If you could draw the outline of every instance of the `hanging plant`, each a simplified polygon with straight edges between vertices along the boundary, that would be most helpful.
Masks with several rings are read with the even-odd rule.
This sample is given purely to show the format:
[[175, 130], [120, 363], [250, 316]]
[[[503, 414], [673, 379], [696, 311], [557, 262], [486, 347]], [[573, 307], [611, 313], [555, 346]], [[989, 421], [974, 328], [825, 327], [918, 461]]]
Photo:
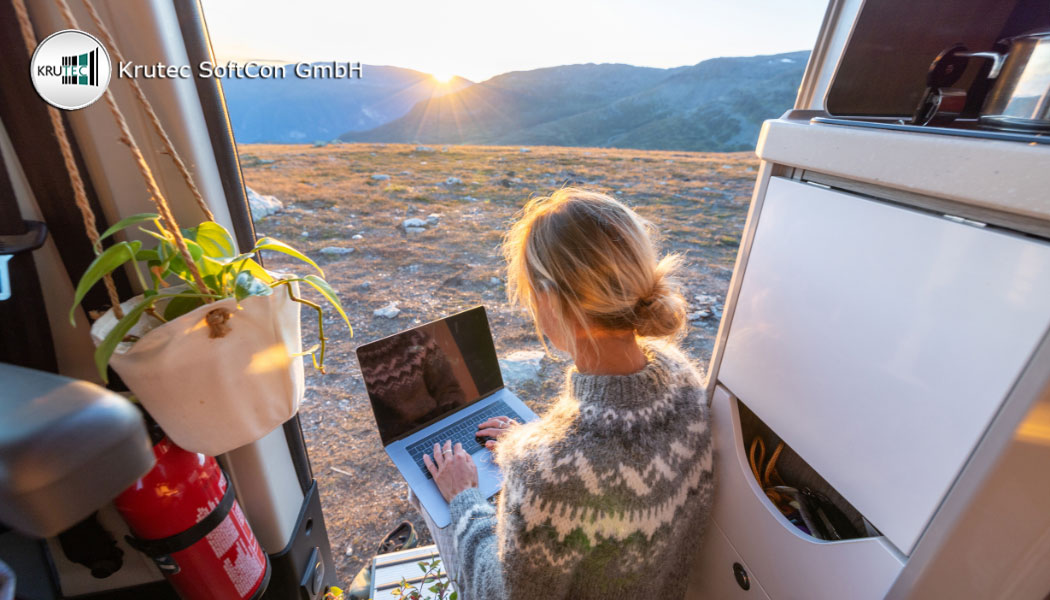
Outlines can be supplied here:
[[[319, 343], [301, 354], [310, 355], [316, 368], [323, 373], [326, 344], [322, 306], [297, 296], [292, 282], [306, 283], [319, 292], [336, 310], [353, 334], [349, 320], [335, 292], [324, 278], [323, 270], [305, 254], [285, 243], [270, 237], [262, 237], [250, 251], [237, 254], [231, 233], [213, 220], [181, 231], [190, 255], [205, 287], [199, 288], [191, 270], [176, 246], [175, 237], [163, 227], [157, 213], [142, 213], [122, 220], [105, 231], [99, 238], [99, 242], [127, 228], [145, 223], [152, 223], [154, 229], [138, 228], [158, 241], [155, 247], [143, 250], [140, 240], [118, 242], [103, 250], [96, 244], [96, 257], [78, 282], [69, 321], [75, 326], [75, 310], [89, 290], [107, 275], [129, 263], [144, 291], [141, 299], [108, 332], [97, 347], [94, 358], [101, 377], [108, 382], [107, 367], [119, 344], [123, 342], [134, 343], [138, 339], [128, 334], [144, 315], [162, 324], [171, 321], [215, 300], [234, 298], [239, 302], [252, 296], [268, 296], [283, 288], [291, 300], [314, 309], [318, 315]], [[302, 276], [276, 275], [266, 270], [253, 259], [261, 250], [280, 252], [308, 264], [319, 273]], [[220, 312], [207, 318], [211, 337], [222, 337], [226, 330], [227, 313]], [[185, 285], [173, 286], [168, 281], [175, 278]]]

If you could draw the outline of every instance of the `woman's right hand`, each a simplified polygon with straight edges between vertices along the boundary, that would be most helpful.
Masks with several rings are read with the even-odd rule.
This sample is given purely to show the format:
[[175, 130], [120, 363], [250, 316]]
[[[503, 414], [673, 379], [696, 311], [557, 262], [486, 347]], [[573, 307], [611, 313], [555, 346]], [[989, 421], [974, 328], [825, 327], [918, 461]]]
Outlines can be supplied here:
[[475, 436], [479, 438], [493, 438], [485, 442], [485, 446], [490, 449], [494, 447], [497, 440], [514, 427], [518, 425], [517, 421], [505, 416], [499, 416], [488, 419], [478, 425], [479, 430]]

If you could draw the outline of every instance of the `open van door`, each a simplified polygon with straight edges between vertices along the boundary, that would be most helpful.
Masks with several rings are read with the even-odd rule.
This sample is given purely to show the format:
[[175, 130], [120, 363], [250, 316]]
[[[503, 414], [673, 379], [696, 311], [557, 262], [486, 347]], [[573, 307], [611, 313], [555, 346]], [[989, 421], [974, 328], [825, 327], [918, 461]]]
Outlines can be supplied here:
[[916, 123], [912, 114], [925, 92], [930, 65], [944, 49], [963, 42], [971, 51], [998, 49], [997, 42], [1050, 24], [1044, 4], [1026, 1], [957, 3], [832, 0], [793, 110], [764, 125], [757, 150], [762, 161], [710, 368], [710, 395], [716, 443], [716, 494], [712, 522], [691, 578], [690, 598], [1047, 598], [1050, 588], [1050, 512], [1044, 499], [1050, 490], [1050, 206], [1050, 136], [1046, 130], [989, 128], [980, 118], [990, 65], [973, 65], [956, 85], [968, 102], [931, 123]]
[[[28, 78], [30, 59], [13, 3], [0, 3], [0, 41], [5, 59], [0, 62], [0, 148], [0, 235], [5, 243], [28, 239], [45, 227], [48, 235], [39, 250], [21, 246], [7, 264], [10, 298], [0, 302], [0, 362], [102, 384], [93, 362], [87, 314], [110, 304], [99, 285], [75, 312], [80, 327], [71, 327], [68, 314], [75, 283], [94, 257], [79, 214], [74, 208], [74, 194], [45, 102], [41, 101]], [[256, 598], [321, 598], [334, 583], [336, 575], [318, 494], [297, 415], [258, 441], [218, 457], [235, 491], [236, 498], [269, 562], [268, 583], [257, 590]], [[0, 538], [0, 558], [18, 573], [18, 598], [177, 598], [156, 565], [127, 544], [127, 529], [110, 504], [69, 532], [41, 541], [4, 528]], [[141, 79], [142, 86], [178, 153], [187, 165], [216, 221], [232, 233], [239, 250], [254, 247], [255, 234], [221, 87], [217, 78]], [[99, 232], [132, 214], [153, 211], [137, 168], [102, 101], [84, 109], [61, 112]], [[192, 64], [214, 60], [200, 3], [152, 1], [130, 3], [94, 2], [120, 48], [141, 63]], [[109, 85], [177, 220], [185, 225], [200, 222], [198, 209], [126, 81], [114, 74]], [[68, 26], [53, 1], [27, 0], [28, 15], [37, 41]], [[121, 299], [142, 291], [135, 280], [118, 271], [114, 278]], [[90, 16], [80, 2], [70, 2], [73, 15], [83, 29], [92, 32]], [[19, 423], [3, 423], [4, 436], [19, 436]], [[58, 456], [47, 468], [58, 474], [66, 467]], [[85, 437], [80, 448], [87, 453], [98, 442]], [[4, 387], [10, 391], [14, 372], [5, 370]], [[111, 371], [110, 388], [121, 391], [121, 384]]]
[[[930, 98], [929, 66], [944, 52], [961, 42], [972, 52], [1005, 52], [998, 42], [1050, 24], [1044, 3], [1033, 0], [962, 0], [951, 4], [922, 0], [831, 0], [793, 110], [765, 125], [756, 151], [762, 160], [709, 371], [709, 394], [716, 445], [716, 498], [702, 550], [689, 574], [689, 598], [997, 598], [1046, 599], [1050, 589], [1050, 352], [1050, 135], [1037, 129], [980, 127], [993, 62], [973, 66], [942, 90], [933, 111], [927, 123], [915, 120], [916, 107]], [[31, 62], [13, 4], [0, 3], [0, 78], [0, 268], [0, 362], [51, 375], [4, 368], [4, 391], [76, 385], [96, 435], [60, 440], [25, 435], [48, 430], [41, 411], [0, 421], [0, 439], [45, 440], [59, 495], [63, 476], [79, 475], [74, 462], [124, 432], [130, 446], [144, 441], [110, 397], [121, 385], [111, 372], [109, 392], [100, 385], [87, 326], [71, 327], [67, 315], [76, 280], [93, 258], [48, 111], [25, 76]], [[321, 598], [336, 581], [327, 529], [297, 416], [261, 439], [218, 457], [270, 566], [260, 598]], [[175, 598], [159, 567], [127, 544], [127, 527], [109, 504], [92, 516], [46, 539], [0, 530], [0, 558], [18, 573], [18, 598]], [[217, 79], [143, 79], [144, 90], [212, 212], [242, 250], [255, 245], [255, 235], [221, 87]], [[151, 209], [137, 171], [103, 103], [62, 114], [99, 230]], [[118, 43], [143, 63], [196, 64], [212, 57], [201, 5], [191, 1], [97, 2]], [[124, 80], [110, 84], [178, 221], [195, 224], [197, 207]], [[36, 40], [67, 26], [52, 0], [25, 0]], [[109, 303], [101, 288], [89, 293], [75, 317], [82, 324]], [[113, 281], [122, 299], [142, 291], [134, 278], [118, 270]], [[91, 23], [82, 5], [73, 3], [78, 22]], [[130, 474], [144, 466], [121, 464]]]

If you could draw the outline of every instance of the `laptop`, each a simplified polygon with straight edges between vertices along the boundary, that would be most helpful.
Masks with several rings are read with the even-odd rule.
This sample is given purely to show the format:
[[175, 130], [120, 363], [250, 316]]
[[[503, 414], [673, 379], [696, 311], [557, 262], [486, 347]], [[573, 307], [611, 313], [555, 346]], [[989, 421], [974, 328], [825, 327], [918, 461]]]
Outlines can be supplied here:
[[537, 419], [536, 414], [504, 386], [484, 306], [479, 306], [436, 321], [422, 325], [358, 347], [356, 353], [384, 448], [437, 527], [446, 527], [451, 521], [448, 505], [441, 495], [423, 461], [423, 454], [432, 454], [434, 443], [459, 442], [477, 465], [480, 492], [488, 499], [502, 487], [502, 476], [484, 442], [475, 436], [479, 424], [492, 417], [505, 416], [522, 423]]

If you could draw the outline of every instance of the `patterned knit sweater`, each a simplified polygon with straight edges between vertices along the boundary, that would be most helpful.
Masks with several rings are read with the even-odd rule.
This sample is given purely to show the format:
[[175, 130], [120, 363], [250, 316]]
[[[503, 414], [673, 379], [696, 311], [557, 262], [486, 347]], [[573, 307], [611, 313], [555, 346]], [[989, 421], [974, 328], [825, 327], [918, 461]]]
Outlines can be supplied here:
[[504, 487], [495, 510], [474, 487], [458, 494], [450, 504], [458, 564], [454, 568], [463, 587], [459, 597], [471, 600], [505, 599], [679, 599], [684, 595], [689, 568], [699, 546], [713, 500], [712, 445], [702, 375], [675, 346], [648, 341], [642, 345], [649, 362], [641, 371], [627, 375], [588, 375], [569, 368], [564, 393], [544, 416], [507, 434], [498, 445], [495, 458], [504, 473]]

